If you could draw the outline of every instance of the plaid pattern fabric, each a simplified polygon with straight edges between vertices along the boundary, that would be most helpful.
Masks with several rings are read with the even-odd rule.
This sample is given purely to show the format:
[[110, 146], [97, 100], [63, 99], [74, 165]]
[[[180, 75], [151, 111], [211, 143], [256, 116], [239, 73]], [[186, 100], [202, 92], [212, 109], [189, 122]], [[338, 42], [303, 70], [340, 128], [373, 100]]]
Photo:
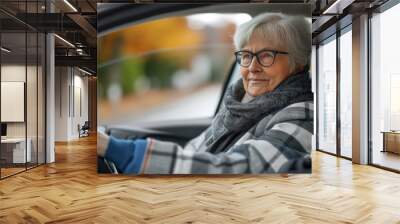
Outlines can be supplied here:
[[310, 156], [311, 146], [311, 141], [313, 130], [313, 103], [310, 101], [291, 104], [274, 114], [270, 114], [259, 122], [247, 132], [230, 148], [224, 152], [216, 154], [207, 152], [207, 146], [212, 139], [211, 128], [207, 129], [199, 136], [192, 140], [183, 148], [174, 143], [161, 141], [149, 138], [149, 142], [141, 169], [141, 173], [152, 174], [229, 174], [251, 173], [253, 174], [264, 173], [311, 173], [311, 160]]

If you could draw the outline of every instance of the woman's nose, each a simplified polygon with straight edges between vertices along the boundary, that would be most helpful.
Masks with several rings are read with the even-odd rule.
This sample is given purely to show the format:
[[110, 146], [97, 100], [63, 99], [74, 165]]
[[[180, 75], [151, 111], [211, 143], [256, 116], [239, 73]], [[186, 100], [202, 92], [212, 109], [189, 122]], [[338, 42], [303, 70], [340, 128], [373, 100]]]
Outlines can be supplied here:
[[258, 61], [256, 57], [257, 56], [254, 56], [249, 66], [249, 71], [252, 72], [256, 72], [261, 70], [261, 66]]

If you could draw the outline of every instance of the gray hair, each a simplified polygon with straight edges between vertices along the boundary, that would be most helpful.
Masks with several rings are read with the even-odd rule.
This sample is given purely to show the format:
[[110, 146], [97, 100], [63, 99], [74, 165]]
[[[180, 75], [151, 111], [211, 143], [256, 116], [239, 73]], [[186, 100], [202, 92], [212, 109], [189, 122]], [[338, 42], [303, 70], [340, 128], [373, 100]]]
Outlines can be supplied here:
[[305, 66], [310, 64], [311, 46], [311, 22], [305, 16], [295, 16], [278, 13], [264, 13], [255, 17], [251, 20], [239, 26], [234, 35], [234, 45], [237, 51], [238, 50], [242, 49], [249, 41], [253, 34], [258, 34], [266, 41], [279, 48], [287, 47], [289, 54], [289, 61], [290, 71], [293, 72], [298, 65]]

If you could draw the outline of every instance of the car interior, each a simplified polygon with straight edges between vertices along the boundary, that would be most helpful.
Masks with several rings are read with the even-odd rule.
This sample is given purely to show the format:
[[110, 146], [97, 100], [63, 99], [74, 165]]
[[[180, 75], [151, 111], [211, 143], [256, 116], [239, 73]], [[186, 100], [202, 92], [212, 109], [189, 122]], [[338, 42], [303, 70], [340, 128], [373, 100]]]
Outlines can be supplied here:
[[[98, 13], [99, 18], [98, 23], [99, 35], [105, 35], [109, 32], [126, 27], [128, 23], [131, 25], [150, 20], [179, 15], [189, 15], [194, 13], [215, 12], [227, 13], [242, 12], [250, 14], [253, 17], [261, 12], [270, 11], [282, 11], [282, 5], [276, 4], [260, 4], [247, 4], [242, 7], [237, 4], [202, 5], [198, 4], [190, 5], [168, 4], [154, 5], [154, 8], [145, 8], [147, 10], [131, 12], [141, 6], [140, 4], [134, 6], [122, 4], [115, 6], [117, 9], [112, 8], [102, 9], [100, 6]], [[127, 139], [138, 139], [153, 138], [164, 141], [171, 141], [183, 146], [191, 139], [197, 136], [210, 126], [213, 117], [208, 118], [155, 122], [136, 123], [134, 127], [117, 125], [111, 125], [104, 127], [105, 133], [116, 138]], [[239, 78], [239, 69], [235, 62], [233, 62], [226, 79], [223, 84], [219, 102], [214, 115], [219, 111], [226, 88]], [[98, 157], [98, 173], [120, 173], [112, 162], [108, 161], [102, 157]], [[299, 5], [285, 5], [286, 9], [285, 13], [302, 13], [306, 14], [306, 8], [299, 10]], [[110, 13], [106, 10], [119, 10], [119, 18], [109, 18]], [[132, 14], [137, 15], [132, 18]]]

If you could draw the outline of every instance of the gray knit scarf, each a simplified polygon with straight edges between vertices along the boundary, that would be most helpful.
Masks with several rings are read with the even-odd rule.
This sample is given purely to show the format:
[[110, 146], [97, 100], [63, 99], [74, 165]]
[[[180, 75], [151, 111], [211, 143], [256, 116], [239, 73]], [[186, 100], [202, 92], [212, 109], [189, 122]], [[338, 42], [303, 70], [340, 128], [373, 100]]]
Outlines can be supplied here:
[[221, 132], [219, 131], [221, 123], [230, 132], [236, 133], [246, 131], [262, 119], [270, 114], [278, 111], [291, 104], [299, 102], [309, 101], [313, 101], [313, 94], [311, 90], [311, 82], [308, 72], [304, 71], [290, 76], [278, 85], [273, 91], [256, 97], [247, 103], [243, 103], [241, 102], [245, 92], [242, 79], [239, 79], [235, 84], [228, 88], [226, 97], [223, 102], [223, 107], [212, 123], [213, 133]]

